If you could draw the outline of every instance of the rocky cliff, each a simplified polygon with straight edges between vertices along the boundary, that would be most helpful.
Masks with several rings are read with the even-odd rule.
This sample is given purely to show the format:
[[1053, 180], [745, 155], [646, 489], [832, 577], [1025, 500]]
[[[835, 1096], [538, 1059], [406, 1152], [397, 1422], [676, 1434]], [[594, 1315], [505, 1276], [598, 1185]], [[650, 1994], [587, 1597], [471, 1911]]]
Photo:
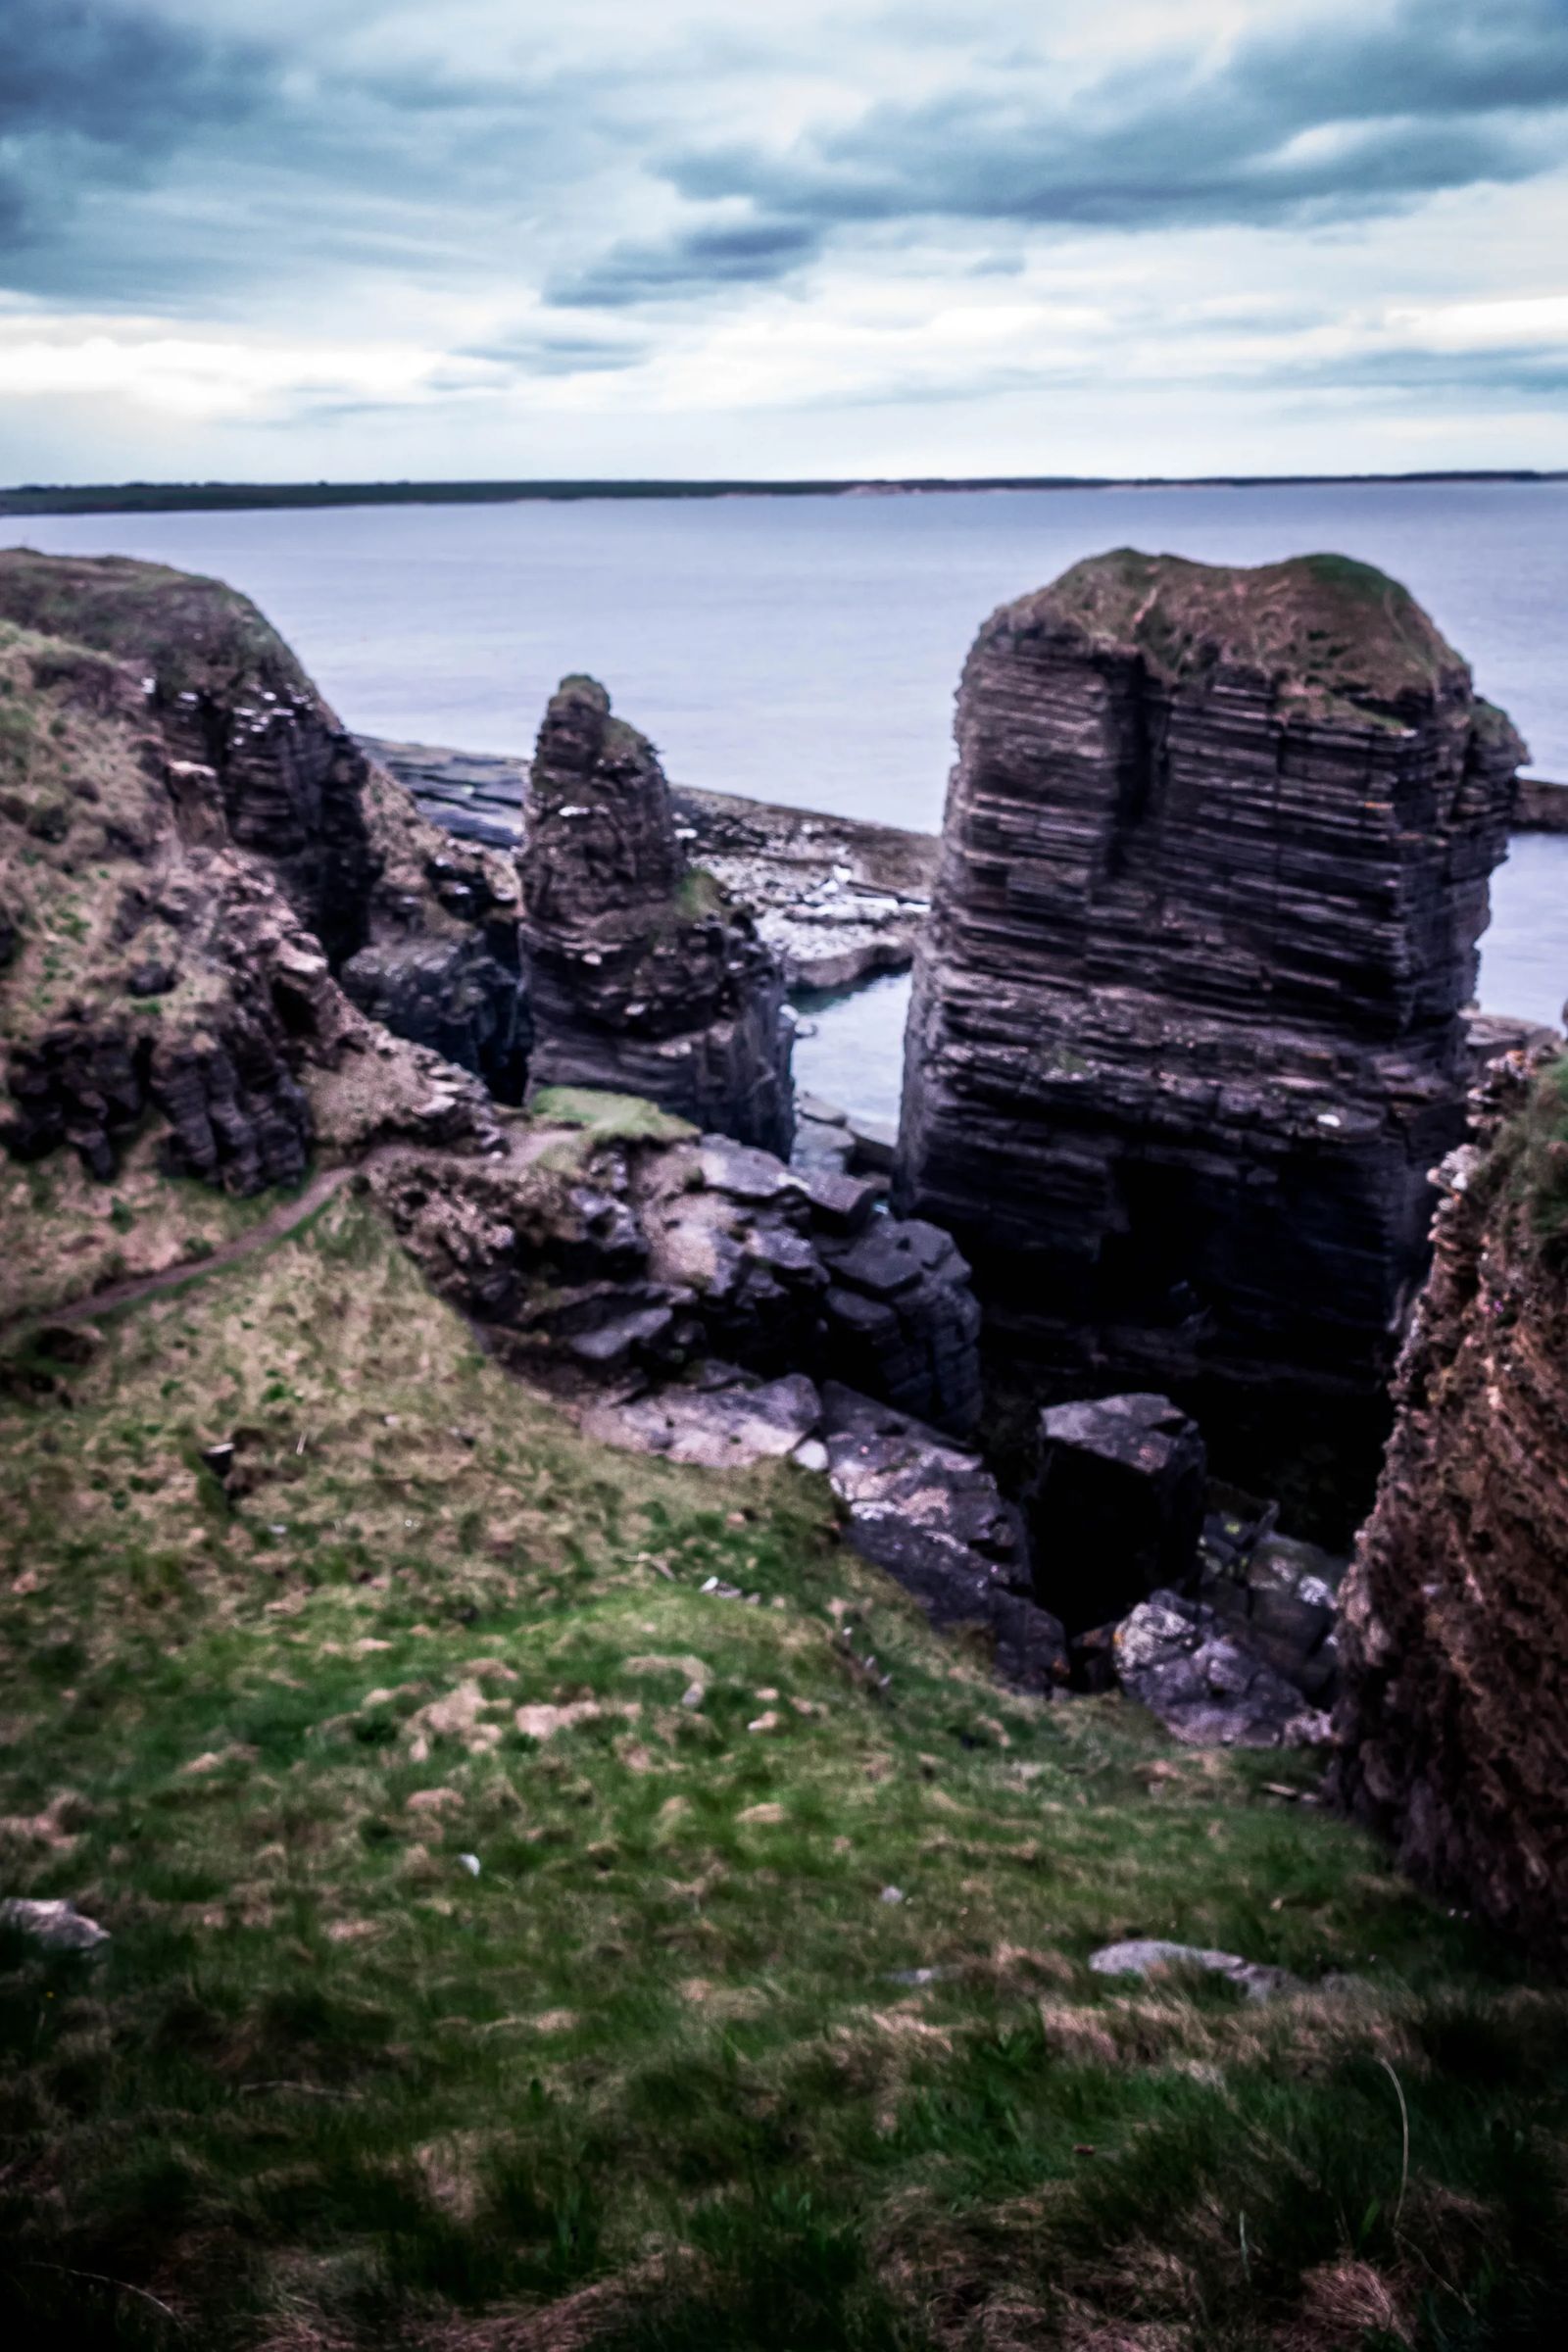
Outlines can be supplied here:
[[[360, 1146], [391, 1133], [491, 1144], [497, 1131], [487, 1093], [455, 1062], [517, 1086], [525, 1014], [517, 979], [515, 896], [506, 916], [508, 873], [466, 869], [391, 785], [358, 760], [280, 644], [249, 606], [215, 584], [133, 564], [68, 563], [24, 555], [0, 556], [0, 887], [12, 946], [0, 979], [1, 1127], [13, 1152], [30, 1160], [68, 1144], [98, 1178], [113, 1175], [125, 1146], [152, 1123], [166, 1167], [244, 1194], [301, 1177], [314, 1140]], [[448, 1024], [438, 1057], [389, 1004], [385, 1028], [364, 1016], [331, 968], [357, 941], [394, 956], [399, 938], [459, 969], [484, 1003], [461, 1036]]]
[[1343, 1801], [1391, 1838], [1405, 1869], [1535, 1944], [1559, 1968], [1568, 1954], [1568, 1062], [1535, 1071], [1517, 1054], [1496, 1065], [1483, 1094], [1480, 1135], [1444, 1163], [1434, 1266], [1398, 1370], [1396, 1424], [1377, 1499], [1344, 1589], [1338, 1784]]
[[534, 1067], [536, 1082], [628, 1092], [739, 1141], [788, 1152], [793, 1124], [782, 969], [712, 878], [687, 864], [662, 769], [648, 739], [611, 713], [610, 697], [595, 680], [565, 679], [545, 712], [532, 767], [521, 867], [531, 986], [541, 1038]]
[[1223, 1460], [1226, 1398], [1378, 1397], [1426, 1259], [1431, 1165], [1462, 1134], [1466, 1070], [1462, 1025], [1493, 867], [1503, 853], [1519, 740], [1409, 595], [1372, 568], [1319, 556], [1247, 572], [1123, 551], [1077, 565], [1052, 587], [1000, 610], [979, 632], [962, 678], [940, 879], [908, 1028], [899, 1192], [903, 1202], [952, 1229], [974, 1264], [996, 1346], [1061, 1395], [1114, 1387], [1157, 1389], [1197, 1402]]
[[[73, 652], [37, 655], [24, 689], [84, 706], [84, 649], [101, 656], [98, 692], [139, 738], [141, 760], [162, 781], [180, 839], [193, 850], [225, 848], [264, 868], [351, 996], [394, 1031], [475, 1072], [502, 1101], [520, 1101], [526, 1078], [530, 1021], [520, 979], [517, 886], [506, 857], [458, 844], [420, 818], [406, 794], [366, 756], [314, 688], [291, 652], [249, 602], [218, 582], [124, 559], [65, 559], [15, 551], [0, 555], [0, 620]], [[49, 762], [18, 737], [13, 789], [27, 806], [26, 823], [80, 824], [80, 779], [61, 768], [50, 817], [35, 806]], [[63, 859], [80, 857], [85, 826]]]

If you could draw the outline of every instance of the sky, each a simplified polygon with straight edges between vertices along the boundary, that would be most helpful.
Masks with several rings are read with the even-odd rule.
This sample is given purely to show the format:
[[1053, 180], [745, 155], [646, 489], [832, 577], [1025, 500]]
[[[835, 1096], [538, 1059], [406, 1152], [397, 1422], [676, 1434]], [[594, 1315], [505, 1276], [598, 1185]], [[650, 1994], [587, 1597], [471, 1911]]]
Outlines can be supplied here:
[[1568, 0], [1036, 0], [1030, 9], [903, 0], [0, 0], [0, 481], [1221, 473], [1568, 466]]

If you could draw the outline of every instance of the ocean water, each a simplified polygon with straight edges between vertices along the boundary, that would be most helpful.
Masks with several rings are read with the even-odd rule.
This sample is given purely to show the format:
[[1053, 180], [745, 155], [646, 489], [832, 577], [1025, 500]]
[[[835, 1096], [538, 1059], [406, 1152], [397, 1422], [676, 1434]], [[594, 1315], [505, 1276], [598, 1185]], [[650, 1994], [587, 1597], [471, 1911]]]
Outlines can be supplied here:
[[[0, 526], [11, 541], [57, 552], [126, 553], [217, 574], [252, 596], [288, 638], [346, 721], [362, 732], [508, 753], [528, 747], [549, 692], [565, 671], [587, 669], [605, 680], [622, 713], [653, 736], [676, 781], [932, 830], [940, 824], [957, 673], [978, 623], [999, 604], [1048, 581], [1077, 558], [1122, 544], [1239, 564], [1331, 549], [1377, 563], [1411, 588], [1473, 666], [1479, 689], [1508, 710], [1530, 744], [1536, 772], [1568, 778], [1568, 483], [1362, 485], [869, 496], [38, 517]], [[1555, 1021], [1568, 986], [1568, 841], [1521, 836], [1497, 880], [1480, 993], [1490, 1007]], [[891, 991], [830, 1008], [800, 1055], [806, 1083], [844, 1095], [813, 1067], [813, 1046], [861, 1063], [860, 1093], [887, 1093]]]

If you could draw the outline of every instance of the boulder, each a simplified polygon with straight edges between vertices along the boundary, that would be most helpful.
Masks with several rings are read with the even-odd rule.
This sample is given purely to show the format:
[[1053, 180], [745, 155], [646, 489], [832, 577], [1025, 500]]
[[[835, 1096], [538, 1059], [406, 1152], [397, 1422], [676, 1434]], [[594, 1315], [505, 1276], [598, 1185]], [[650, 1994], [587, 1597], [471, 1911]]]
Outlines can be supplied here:
[[53, 1952], [85, 1953], [97, 1950], [110, 1940], [110, 1933], [64, 1898], [43, 1899], [13, 1897], [0, 1901], [0, 1928], [8, 1928], [28, 1937], [45, 1949]]
[[1040, 1465], [1027, 1496], [1039, 1590], [1073, 1631], [1102, 1624], [1142, 1599], [1158, 1586], [1183, 1586], [1195, 1568], [1205, 1509], [1205, 1447], [1197, 1426], [1164, 1396], [1131, 1394], [1051, 1407], [1040, 1416]]
[[1174, 1967], [1217, 1975], [1238, 1987], [1250, 2002], [1261, 2002], [1303, 1989], [1302, 1981], [1284, 1969], [1218, 1950], [1158, 1938], [1133, 1938], [1102, 1947], [1090, 1955], [1089, 1968], [1100, 1976], [1159, 1977]]
[[990, 1642], [998, 1676], [1024, 1689], [1054, 1691], [1067, 1684], [1067, 1658], [1062, 1624], [1035, 1600], [1025, 1529], [1018, 1511], [1006, 1502], [979, 1455], [956, 1446], [938, 1432], [829, 1381], [822, 1388], [823, 1425], [830, 1483], [847, 1515], [847, 1539], [860, 1554], [882, 1568], [921, 1602], [935, 1627], [976, 1627]]
[[1230, 1632], [1221, 1618], [1199, 1602], [1168, 1591], [1155, 1592], [1117, 1627], [1112, 1641], [1116, 1679], [1124, 1693], [1147, 1707], [1180, 1741], [1199, 1746], [1273, 1747], [1321, 1744], [1329, 1738], [1329, 1716], [1307, 1706], [1298, 1689]]

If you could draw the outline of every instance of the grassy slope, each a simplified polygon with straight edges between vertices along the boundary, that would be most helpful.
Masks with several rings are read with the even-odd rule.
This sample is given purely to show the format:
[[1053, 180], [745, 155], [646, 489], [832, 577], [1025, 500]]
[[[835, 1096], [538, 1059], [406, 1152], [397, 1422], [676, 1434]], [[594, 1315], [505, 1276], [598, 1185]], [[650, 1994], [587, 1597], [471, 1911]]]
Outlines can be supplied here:
[[[1268, 1789], [1311, 1778], [1304, 1763], [1184, 1754], [1114, 1700], [1049, 1707], [1008, 1697], [831, 1538], [826, 1488], [790, 1467], [721, 1479], [595, 1450], [480, 1357], [356, 1199], [264, 1257], [109, 1321], [93, 1363], [0, 1393], [4, 1544], [3, 1873], [7, 1891], [70, 1895], [114, 1931], [106, 1957], [46, 1961], [14, 1936], [0, 1949], [0, 2311], [18, 2343], [503, 2347], [1095, 2347], [1538, 2344], [1568, 2312], [1560, 2230], [1568, 2000], [1516, 1984], [1479, 1938], [1394, 1881], [1357, 1834]], [[1365, 1984], [1249, 2010], [1221, 1987], [1110, 1985], [1085, 1969], [1095, 1943], [1127, 1933], [1166, 1934]], [[239, 1428], [244, 1494], [232, 1511], [197, 1448]], [[1401, 2187], [1400, 2098], [1409, 2106], [1410, 2171]], [[714, 1573], [758, 1600], [704, 1595]]]
[[1198, 564], [1178, 557], [1122, 549], [1083, 561], [1014, 611], [1049, 610], [1072, 619], [1104, 649], [1136, 645], [1158, 673], [1177, 679], [1221, 659], [1287, 679], [1289, 696], [1318, 715], [1381, 721], [1402, 696], [1424, 697], [1468, 674], [1465, 665], [1404, 587], [1371, 565], [1339, 555], [1308, 555], [1253, 568]]

